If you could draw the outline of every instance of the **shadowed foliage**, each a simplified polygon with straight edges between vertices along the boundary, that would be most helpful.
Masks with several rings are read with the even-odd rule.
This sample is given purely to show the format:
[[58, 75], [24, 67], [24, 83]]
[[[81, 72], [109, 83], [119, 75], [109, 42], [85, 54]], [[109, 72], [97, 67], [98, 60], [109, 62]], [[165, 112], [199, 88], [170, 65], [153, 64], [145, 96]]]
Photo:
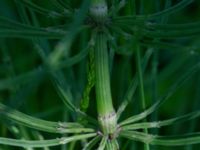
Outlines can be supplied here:
[[200, 130], [198, 129], [200, 113], [200, 0], [86, 0], [82, 1], [76, 0], [0, 0], [0, 150], [38, 150], [75, 150], [79, 149], [88, 150], [143, 150], [169, 150], [173, 149], [182, 150], [198, 150], [200, 143]]

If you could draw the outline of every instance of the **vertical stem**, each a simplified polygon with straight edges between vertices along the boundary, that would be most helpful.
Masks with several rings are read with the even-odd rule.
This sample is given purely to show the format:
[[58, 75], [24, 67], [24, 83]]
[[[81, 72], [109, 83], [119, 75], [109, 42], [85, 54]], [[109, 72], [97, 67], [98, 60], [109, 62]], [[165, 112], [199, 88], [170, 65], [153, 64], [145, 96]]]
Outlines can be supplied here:
[[108, 134], [112, 136], [114, 133], [116, 129], [117, 123], [116, 115], [115, 111], [113, 107], [111, 92], [110, 85], [109, 60], [108, 62], [107, 40], [106, 37], [102, 31], [101, 30], [102, 27], [107, 16], [108, 10], [107, 3], [106, 5], [106, 0], [91, 0], [90, 13], [94, 20], [97, 24], [100, 30], [97, 34], [96, 39], [95, 47], [94, 51], [95, 55], [95, 76], [96, 80], [95, 84], [96, 90], [96, 98], [97, 104], [98, 118], [100, 126], [104, 134]]
[[105, 134], [113, 134], [116, 128], [116, 114], [114, 109], [113, 106], [111, 94], [110, 83], [108, 54], [107, 47], [107, 41], [106, 37], [103, 33], [99, 32], [97, 35], [96, 39], [95, 52], [95, 73], [96, 83], [95, 81], [96, 87], [96, 95], [98, 116], [99, 122], [102, 129]]
[[[107, 114], [108, 112], [113, 111], [112, 101], [110, 87], [109, 69], [108, 66], [108, 59], [107, 46], [105, 36], [101, 33], [100, 32], [98, 36], [97, 34], [96, 48], [95, 53], [96, 75], [96, 89], [97, 99], [101, 101], [97, 101], [98, 108], [98, 112], [99, 112], [103, 115]], [[106, 107], [108, 109], [105, 109], [105, 105]]]
[[[141, 61], [140, 52], [140, 48], [138, 44], [138, 42], [136, 42], [136, 50], [137, 64], [139, 79], [140, 95], [142, 103], [142, 109], [145, 110], [146, 108], [146, 104], [144, 90], [143, 76], [142, 71]], [[150, 150], [149, 144], [145, 144], [144, 147], [145, 150]], [[148, 133], [148, 130], [146, 129], [143, 130], [145, 131], [143, 132]]]

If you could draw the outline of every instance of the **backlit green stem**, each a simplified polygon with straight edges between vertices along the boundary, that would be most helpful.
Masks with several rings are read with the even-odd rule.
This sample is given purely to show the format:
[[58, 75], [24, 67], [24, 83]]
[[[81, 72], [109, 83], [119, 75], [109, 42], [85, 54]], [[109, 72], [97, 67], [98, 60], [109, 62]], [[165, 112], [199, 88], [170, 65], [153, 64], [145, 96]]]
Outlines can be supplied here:
[[115, 110], [114, 110], [112, 101], [110, 85], [109, 66], [108, 56], [107, 47], [107, 42], [106, 37], [103, 33], [99, 32], [97, 35], [96, 39], [95, 52], [95, 67], [96, 87], [96, 91], [97, 109], [99, 117], [99, 122], [102, 129], [105, 134], [111, 134], [115, 132], [116, 126], [116, 115]]

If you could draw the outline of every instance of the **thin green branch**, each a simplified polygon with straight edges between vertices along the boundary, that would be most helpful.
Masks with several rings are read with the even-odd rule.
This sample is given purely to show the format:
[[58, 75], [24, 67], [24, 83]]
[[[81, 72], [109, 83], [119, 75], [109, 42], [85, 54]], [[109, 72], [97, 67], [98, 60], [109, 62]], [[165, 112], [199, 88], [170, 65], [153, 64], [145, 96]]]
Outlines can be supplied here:
[[139, 129], [152, 128], [159, 128], [163, 126], [167, 126], [172, 125], [176, 123], [180, 123], [194, 119], [198, 117], [200, 117], [200, 111], [194, 111], [196, 112], [189, 113], [185, 115], [179, 116], [181, 117], [176, 117], [171, 119], [160, 121], [149, 122], [135, 123], [130, 125], [126, 125], [121, 127], [123, 131], [124, 130], [135, 130]]
[[5, 118], [15, 122], [22, 125], [35, 129], [47, 132], [56, 133], [76, 133], [91, 132], [95, 132], [94, 129], [87, 128], [83, 128], [82, 125], [81, 125], [77, 123], [63, 123], [48, 121], [33, 117], [30, 116], [15, 110], [8, 107], [0, 103], [0, 112], [1, 116], [5, 117]]
[[140, 132], [134, 131], [125, 131], [120, 134], [121, 136], [135, 141], [139, 141], [145, 143], [147, 143], [151, 145], [171, 146], [181, 146], [195, 144], [199, 144], [200, 142], [200, 133], [194, 133], [182, 135], [176, 136], [161, 136], [148, 134]]
[[5, 145], [18, 147], [29, 148], [40, 148], [45, 147], [56, 146], [66, 144], [70, 142], [89, 138], [96, 136], [96, 133], [92, 133], [94, 134], [89, 134], [77, 135], [69, 137], [65, 137], [49, 140], [32, 141], [24, 140], [15, 140], [17, 139], [2, 138], [1, 136], [0, 140], [0, 144]]

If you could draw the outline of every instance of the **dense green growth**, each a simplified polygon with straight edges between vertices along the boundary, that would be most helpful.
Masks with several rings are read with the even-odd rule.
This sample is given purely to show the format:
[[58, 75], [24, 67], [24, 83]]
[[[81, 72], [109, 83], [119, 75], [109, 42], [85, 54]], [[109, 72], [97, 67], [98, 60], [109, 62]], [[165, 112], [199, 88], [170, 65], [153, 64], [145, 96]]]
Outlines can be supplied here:
[[41, 0], [0, 0], [0, 150], [35, 150], [39, 149], [44, 150], [95, 150], [141, 150], [169, 150], [173, 149], [182, 150], [198, 150], [200, 143], [200, 132], [198, 128], [200, 113], [200, 0], [92, 0]]

